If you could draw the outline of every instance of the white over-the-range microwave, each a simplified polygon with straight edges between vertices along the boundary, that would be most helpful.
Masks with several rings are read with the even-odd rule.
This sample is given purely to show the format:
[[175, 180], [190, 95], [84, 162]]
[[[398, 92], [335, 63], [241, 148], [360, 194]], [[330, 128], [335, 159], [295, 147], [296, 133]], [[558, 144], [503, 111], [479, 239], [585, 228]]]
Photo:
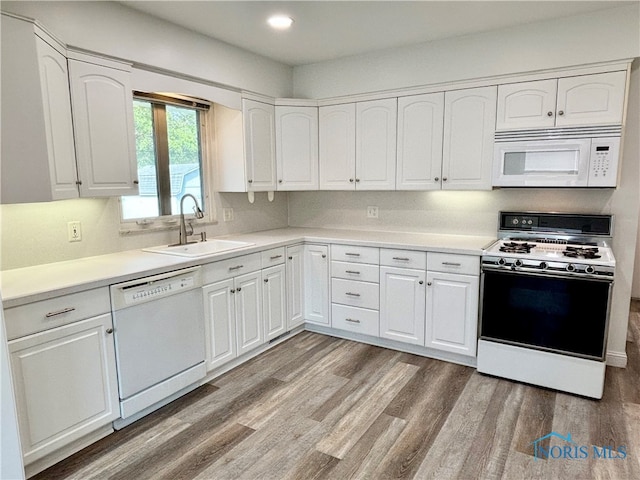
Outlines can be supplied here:
[[621, 126], [583, 127], [557, 129], [496, 132], [495, 141], [492, 184], [496, 187], [617, 187]]

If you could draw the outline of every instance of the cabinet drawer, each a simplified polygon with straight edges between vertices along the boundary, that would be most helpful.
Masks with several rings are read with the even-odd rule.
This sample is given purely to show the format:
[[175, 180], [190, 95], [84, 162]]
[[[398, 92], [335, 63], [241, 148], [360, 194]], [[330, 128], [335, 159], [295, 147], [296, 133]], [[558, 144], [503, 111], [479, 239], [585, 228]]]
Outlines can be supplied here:
[[332, 281], [332, 302], [347, 305], [378, 310], [379, 306], [379, 285], [376, 283], [361, 282], [334, 278]]
[[339, 261], [359, 263], [365, 263], [379, 265], [379, 249], [374, 247], [363, 247], [343, 245], [331, 245], [331, 259], [335, 261]]
[[332, 328], [355, 332], [373, 336], [379, 336], [379, 312], [375, 310], [366, 309], [335, 304], [332, 304]]
[[234, 277], [255, 271], [260, 270], [262, 265], [260, 252], [252, 254], [236, 257], [204, 265], [202, 269], [203, 279], [203, 285]]
[[106, 313], [110, 313], [110, 298], [108, 286], [89, 290], [31, 303], [7, 309], [4, 312], [8, 340], [19, 338], [24, 336], [54, 328]]
[[262, 269], [266, 268], [284, 263], [285, 257], [285, 247], [280, 247], [261, 252], [261, 259]]
[[379, 267], [375, 265], [346, 262], [332, 261], [331, 266], [331, 276], [335, 278], [354, 280], [377, 283], [379, 282]]
[[385, 266], [402, 267], [423, 270], [425, 270], [427, 266], [427, 256], [426, 252], [405, 250], [385, 249], [380, 249], [380, 264]]
[[441, 253], [429, 253], [427, 256], [427, 270], [434, 271], [472, 275], [479, 275], [480, 271], [480, 257], [473, 255], [443, 254]]

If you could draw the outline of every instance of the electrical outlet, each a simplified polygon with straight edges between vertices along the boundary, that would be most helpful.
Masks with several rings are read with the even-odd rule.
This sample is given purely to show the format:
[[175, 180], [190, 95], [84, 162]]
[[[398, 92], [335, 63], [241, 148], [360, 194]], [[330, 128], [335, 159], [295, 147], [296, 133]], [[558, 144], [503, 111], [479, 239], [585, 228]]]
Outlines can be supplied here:
[[82, 240], [81, 225], [81, 221], [69, 221], [68, 224], [68, 242], [78, 242]]
[[378, 207], [376, 206], [368, 206], [367, 209], [367, 218], [378, 218]]
[[223, 219], [225, 222], [234, 220], [234, 213], [233, 208], [223, 208]]

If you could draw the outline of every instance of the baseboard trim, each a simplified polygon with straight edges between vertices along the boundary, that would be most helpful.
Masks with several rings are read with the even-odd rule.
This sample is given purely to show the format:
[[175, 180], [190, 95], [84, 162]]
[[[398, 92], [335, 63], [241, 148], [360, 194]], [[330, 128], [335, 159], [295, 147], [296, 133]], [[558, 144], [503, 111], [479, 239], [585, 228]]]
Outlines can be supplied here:
[[606, 360], [607, 366], [615, 367], [620, 368], [626, 368], [627, 364], [627, 357], [626, 352], [620, 352], [608, 351], [606, 354]]

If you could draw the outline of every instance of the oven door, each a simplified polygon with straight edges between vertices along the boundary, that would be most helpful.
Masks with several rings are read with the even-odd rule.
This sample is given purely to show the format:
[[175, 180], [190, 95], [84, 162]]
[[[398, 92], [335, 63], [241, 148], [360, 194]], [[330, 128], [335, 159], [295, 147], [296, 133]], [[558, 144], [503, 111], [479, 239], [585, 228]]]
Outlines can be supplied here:
[[610, 298], [613, 283], [612, 279], [599, 279], [551, 275], [484, 268], [482, 274], [482, 299], [480, 335], [481, 339], [586, 358], [600, 360], [604, 359], [608, 322]]

